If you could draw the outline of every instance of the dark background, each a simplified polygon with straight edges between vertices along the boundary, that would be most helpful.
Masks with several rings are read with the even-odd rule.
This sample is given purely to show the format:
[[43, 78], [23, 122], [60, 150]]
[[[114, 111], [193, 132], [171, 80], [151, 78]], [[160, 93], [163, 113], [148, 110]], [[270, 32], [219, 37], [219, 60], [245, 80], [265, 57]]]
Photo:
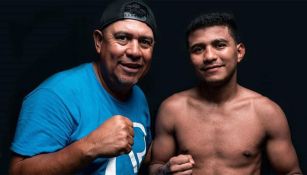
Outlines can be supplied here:
[[[156, 16], [159, 32], [151, 71], [139, 84], [143, 89], [148, 98], [153, 119], [162, 100], [176, 92], [193, 86], [196, 81], [193, 70], [187, 58], [184, 34], [185, 29], [190, 20], [202, 12], [217, 10], [233, 11], [236, 16], [247, 50], [245, 60], [239, 65], [238, 78], [240, 84], [267, 96], [279, 104], [283, 109], [287, 116], [291, 131], [293, 143], [298, 154], [302, 170], [307, 173], [307, 144], [306, 133], [307, 116], [306, 67], [307, 59], [306, 55], [307, 29], [306, 23], [307, 11], [307, 2], [299, 1], [211, 1], [156, 0], [149, 1]], [[8, 164], [10, 156], [9, 146], [14, 133], [22, 98], [46, 78], [57, 72], [91, 60], [96, 56], [91, 35], [95, 24], [99, 18], [107, 1], [103, 0], [91, 0], [87, 1], [77, 0], [30, 0], [26, 1], [16, 0], [0, 1], [0, 149], [0, 174], [7, 174]], [[264, 174], [273, 174], [265, 162], [264, 169]]]

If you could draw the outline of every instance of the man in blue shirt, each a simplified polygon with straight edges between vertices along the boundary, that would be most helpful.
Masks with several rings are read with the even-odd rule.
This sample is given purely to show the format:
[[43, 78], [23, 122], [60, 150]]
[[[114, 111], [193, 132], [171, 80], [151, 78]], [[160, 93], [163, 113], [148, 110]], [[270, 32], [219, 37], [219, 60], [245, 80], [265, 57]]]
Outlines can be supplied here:
[[140, 0], [118, 0], [112, 2], [104, 11], [100, 21], [100, 28], [93, 32], [95, 46], [99, 59], [91, 63], [87, 63], [71, 69], [56, 74], [46, 80], [29, 94], [24, 99], [17, 126], [16, 133], [11, 149], [15, 153], [12, 158], [10, 170], [10, 174], [105, 174], [109, 175], [122, 174], [137, 174], [151, 141], [150, 124], [150, 116], [146, 99], [142, 91], [136, 84], [141, 77], [145, 75], [150, 66], [154, 45], [154, 40], [156, 33], [156, 25], [153, 13], [146, 3]]

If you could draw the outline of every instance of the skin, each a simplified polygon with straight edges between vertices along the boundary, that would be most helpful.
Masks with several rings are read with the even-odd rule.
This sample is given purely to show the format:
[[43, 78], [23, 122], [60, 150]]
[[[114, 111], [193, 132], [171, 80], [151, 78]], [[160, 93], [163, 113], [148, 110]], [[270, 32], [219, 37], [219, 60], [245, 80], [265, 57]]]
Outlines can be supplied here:
[[[111, 24], [102, 31], [96, 29], [93, 34], [96, 50], [100, 59], [93, 64], [98, 79], [101, 83], [112, 95], [122, 101], [129, 96], [131, 88], [149, 69], [153, 50], [153, 32], [146, 24], [136, 20], [125, 19]], [[73, 174], [84, 167], [89, 164], [98, 157], [113, 157], [130, 152], [132, 148], [134, 135], [132, 122], [124, 116], [117, 115], [112, 117], [87, 136], [71, 144], [56, 152], [36, 155], [32, 157], [24, 157], [16, 154], [12, 157], [10, 169], [10, 174]]]
[[102, 78], [100, 78], [101, 82], [108, 91], [119, 99], [125, 99], [129, 93], [133, 85], [137, 83], [140, 78], [146, 74], [150, 67], [152, 56], [154, 43], [153, 32], [145, 23], [134, 20], [128, 19], [116, 22], [109, 26], [104, 31], [96, 30], [94, 33], [94, 37], [96, 50], [100, 57], [100, 62], [96, 62], [96, 69], [101, 67], [101, 72]]
[[291, 141], [290, 132], [286, 118], [280, 107], [269, 99], [255, 92], [240, 86], [237, 82], [237, 64], [244, 58], [245, 48], [242, 43], [236, 43], [226, 26], [213, 26], [197, 29], [188, 36], [190, 59], [201, 82], [198, 86], [175, 94], [168, 98], [161, 104], [156, 121], [156, 136], [152, 148], [152, 157], [150, 169], [150, 174], [170, 174], [183, 175], [187, 174], [200, 175], [213, 174], [217, 175], [232, 174], [241, 175], [251, 174], [261, 175], [261, 150], [265, 150], [272, 166], [278, 174], [301, 174], [296, 153]]

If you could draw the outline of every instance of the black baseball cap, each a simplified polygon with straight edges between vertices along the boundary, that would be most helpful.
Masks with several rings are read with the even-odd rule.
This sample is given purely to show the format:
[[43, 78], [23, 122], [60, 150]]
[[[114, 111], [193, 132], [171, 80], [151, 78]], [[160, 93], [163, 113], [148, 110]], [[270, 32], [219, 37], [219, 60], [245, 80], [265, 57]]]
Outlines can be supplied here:
[[156, 29], [157, 27], [154, 15], [150, 7], [142, 0], [116, 0], [114, 1], [113, 1], [107, 6], [103, 12], [102, 16], [99, 23], [99, 28], [103, 29], [109, 25], [119, 20], [126, 19], [132, 19], [140, 21], [146, 23], [152, 30], [155, 37], [157, 32]]

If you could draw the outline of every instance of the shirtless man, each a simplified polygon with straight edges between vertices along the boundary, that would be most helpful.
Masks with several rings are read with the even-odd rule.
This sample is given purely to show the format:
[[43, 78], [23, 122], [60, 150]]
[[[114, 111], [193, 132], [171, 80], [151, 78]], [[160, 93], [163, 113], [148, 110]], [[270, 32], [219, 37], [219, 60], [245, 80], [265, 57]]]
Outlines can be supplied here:
[[152, 159], [150, 169], [150, 174], [168, 174], [219, 175], [261, 175], [261, 154], [264, 149], [271, 164], [278, 174], [302, 174], [296, 153], [292, 143], [288, 125], [285, 115], [279, 106], [268, 98], [241, 86], [237, 82], [237, 64], [242, 61], [245, 53], [245, 48], [237, 33], [237, 28], [233, 16], [227, 13], [210, 13], [198, 17], [192, 21], [187, 30], [187, 43], [191, 61], [200, 80], [199, 84], [195, 87], [173, 95], [164, 101], [160, 107], [156, 122], [155, 138], [153, 142], [152, 153]]

